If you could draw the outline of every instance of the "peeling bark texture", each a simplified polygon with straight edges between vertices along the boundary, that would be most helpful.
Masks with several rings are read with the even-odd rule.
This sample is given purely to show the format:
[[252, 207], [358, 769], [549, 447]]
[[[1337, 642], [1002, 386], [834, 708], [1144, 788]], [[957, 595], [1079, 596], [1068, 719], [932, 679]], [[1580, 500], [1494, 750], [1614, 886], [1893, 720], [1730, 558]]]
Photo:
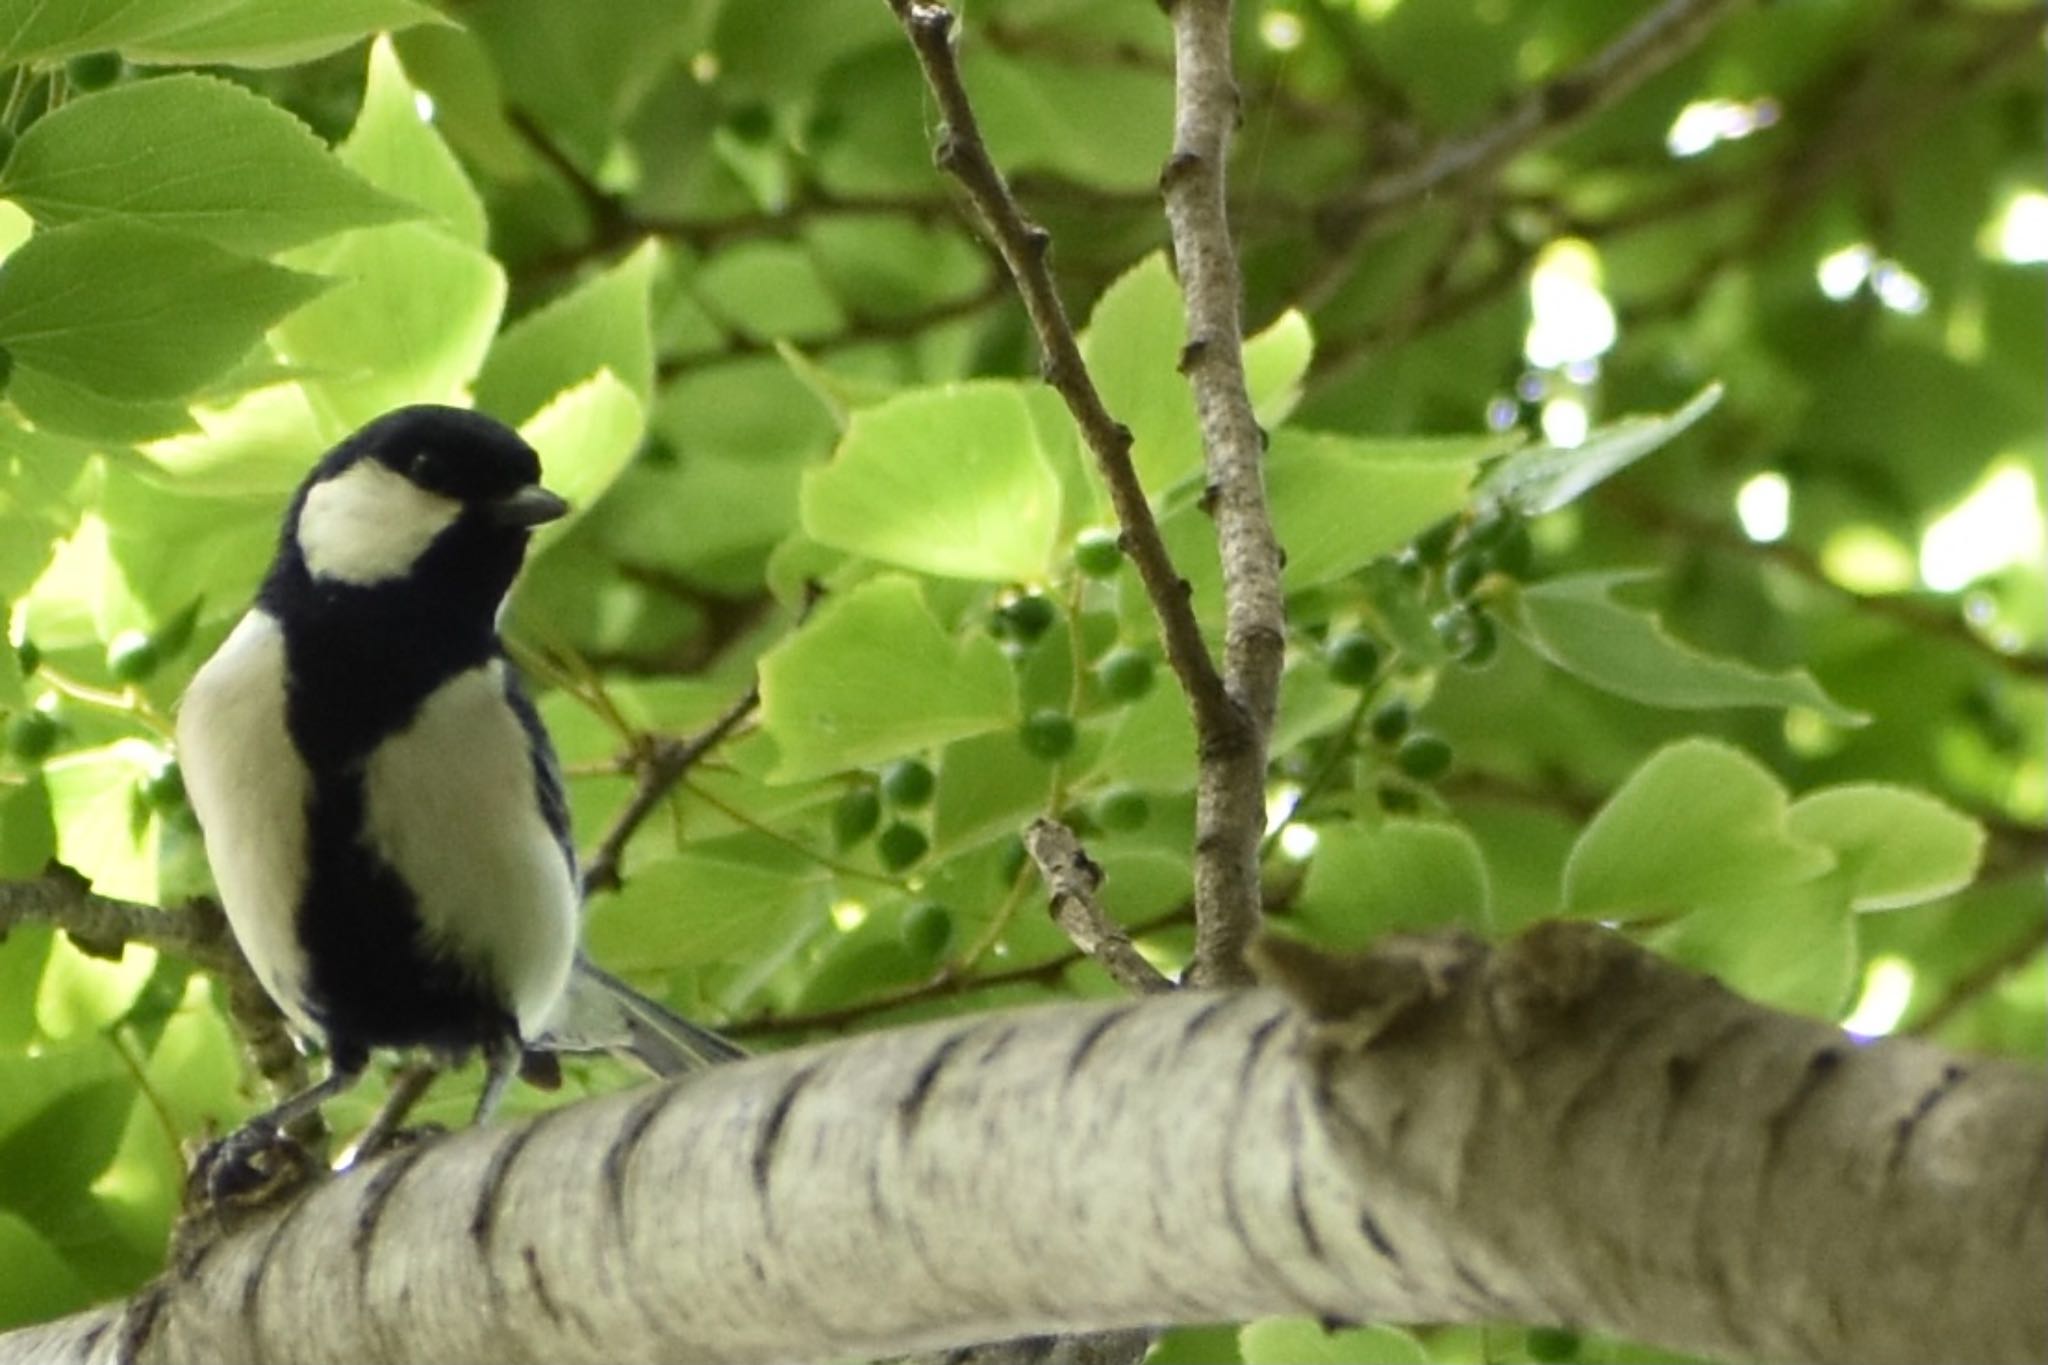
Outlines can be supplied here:
[[1345, 963], [1273, 943], [1262, 954], [1278, 987], [985, 1015], [771, 1056], [416, 1147], [336, 1179], [197, 1254], [192, 1265], [127, 1302], [0, 1338], [0, 1361], [777, 1361], [876, 1356], [1006, 1338], [1303, 1312], [1341, 1320], [1550, 1322], [1730, 1359], [1849, 1362], [2038, 1361], [2048, 1354], [2048, 1092], [2036, 1070], [1901, 1040], [1862, 1045], [1831, 1027], [1754, 1006], [1591, 926], [1553, 924], [1496, 950], [1458, 939], [1407, 939]]
[[1250, 980], [1243, 956], [1262, 922], [1258, 859], [1263, 832], [1267, 744], [1275, 713], [1286, 642], [1280, 553], [1266, 505], [1262, 468], [1265, 438], [1255, 419], [1244, 377], [1240, 318], [1242, 286], [1227, 215], [1225, 163], [1240, 101], [1232, 72], [1230, 0], [1176, 0], [1171, 7], [1175, 41], [1176, 116], [1174, 148], [1160, 176], [1190, 337], [1180, 362], [1192, 388], [1205, 452], [1210, 512], [1216, 523], [1225, 598], [1224, 684], [1232, 706], [1231, 723], [1218, 734], [1205, 734], [1197, 791], [1195, 891], [1197, 935], [1189, 982], [1198, 985], [1235, 985]]
[[1175, 985], [1142, 956], [1125, 930], [1100, 906], [1095, 894], [1104, 875], [1101, 867], [1090, 859], [1073, 832], [1060, 822], [1043, 817], [1033, 820], [1024, 833], [1025, 846], [1049, 888], [1052, 917], [1076, 948], [1096, 961], [1121, 987], [1140, 995], [1172, 990]]

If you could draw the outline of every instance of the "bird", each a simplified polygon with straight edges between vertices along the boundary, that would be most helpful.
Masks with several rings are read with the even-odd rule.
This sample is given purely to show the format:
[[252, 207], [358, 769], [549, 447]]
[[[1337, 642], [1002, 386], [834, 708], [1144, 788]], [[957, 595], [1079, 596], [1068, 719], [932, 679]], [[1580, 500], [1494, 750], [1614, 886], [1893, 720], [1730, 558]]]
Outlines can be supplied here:
[[491, 1118], [523, 1061], [547, 1051], [626, 1051], [659, 1074], [739, 1057], [740, 1049], [602, 972], [578, 950], [582, 900], [562, 778], [550, 739], [505, 650], [497, 626], [535, 529], [566, 515], [569, 504], [542, 485], [539, 455], [509, 426], [465, 408], [418, 404], [382, 414], [319, 458], [286, 507], [275, 555], [249, 608], [189, 683], [175, 718], [179, 762], [228, 924], [254, 975], [296, 1033], [326, 1046], [328, 1075], [248, 1122], [246, 1131], [274, 1134], [356, 1084], [379, 1049], [422, 1050], [442, 1067], [481, 1053], [487, 1070], [474, 1121]]

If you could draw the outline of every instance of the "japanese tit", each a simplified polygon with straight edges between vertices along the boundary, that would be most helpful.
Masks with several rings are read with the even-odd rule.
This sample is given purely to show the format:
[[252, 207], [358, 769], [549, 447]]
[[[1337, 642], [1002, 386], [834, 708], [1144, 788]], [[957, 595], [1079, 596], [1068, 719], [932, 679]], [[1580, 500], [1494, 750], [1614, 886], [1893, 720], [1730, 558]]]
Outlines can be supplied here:
[[560, 774], [551, 744], [502, 647], [496, 624], [534, 528], [564, 515], [568, 504], [541, 486], [538, 456], [513, 430], [464, 409], [417, 405], [377, 418], [323, 456], [289, 503], [275, 556], [252, 607], [190, 683], [176, 725], [182, 768], [229, 925], [259, 981], [295, 1029], [326, 1042], [329, 1077], [256, 1120], [274, 1131], [355, 1083], [376, 1048], [424, 1048], [445, 1064], [480, 1050], [489, 1068], [476, 1119], [488, 1119], [529, 1046], [632, 1051], [659, 1073], [739, 1055], [738, 1050], [593, 968], [577, 954], [581, 895]]

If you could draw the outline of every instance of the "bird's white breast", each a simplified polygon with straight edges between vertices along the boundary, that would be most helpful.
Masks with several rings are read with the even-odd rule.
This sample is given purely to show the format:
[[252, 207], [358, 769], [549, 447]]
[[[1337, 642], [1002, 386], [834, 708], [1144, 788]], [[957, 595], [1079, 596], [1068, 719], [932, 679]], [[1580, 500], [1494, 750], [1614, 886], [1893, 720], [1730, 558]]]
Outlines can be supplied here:
[[366, 839], [413, 890], [428, 941], [482, 972], [516, 1015], [523, 1038], [537, 1037], [565, 987], [574, 955], [579, 897], [568, 864], [541, 816], [527, 736], [506, 698], [504, 663], [495, 661], [448, 680], [429, 697], [406, 729], [378, 744], [365, 767]]
[[305, 1007], [306, 960], [294, 927], [307, 864], [307, 811], [311, 777], [290, 738], [286, 717], [287, 654], [278, 623], [261, 610], [251, 610], [195, 676], [182, 702], [176, 727], [180, 760], [191, 805], [200, 822], [221, 899], [236, 938], [266, 990], [301, 1030], [316, 1031]]

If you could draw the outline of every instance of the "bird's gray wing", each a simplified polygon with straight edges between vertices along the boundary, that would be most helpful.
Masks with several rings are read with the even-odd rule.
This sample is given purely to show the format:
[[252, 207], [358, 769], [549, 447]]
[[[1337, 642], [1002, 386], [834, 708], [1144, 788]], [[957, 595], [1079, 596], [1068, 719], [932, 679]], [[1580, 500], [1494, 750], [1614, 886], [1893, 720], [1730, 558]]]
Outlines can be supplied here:
[[747, 1052], [720, 1035], [689, 1020], [639, 992], [579, 954], [568, 988], [549, 1029], [531, 1045], [541, 1051], [572, 1054], [605, 1052], [632, 1059], [656, 1076], [676, 1075], [745, 1057]]

